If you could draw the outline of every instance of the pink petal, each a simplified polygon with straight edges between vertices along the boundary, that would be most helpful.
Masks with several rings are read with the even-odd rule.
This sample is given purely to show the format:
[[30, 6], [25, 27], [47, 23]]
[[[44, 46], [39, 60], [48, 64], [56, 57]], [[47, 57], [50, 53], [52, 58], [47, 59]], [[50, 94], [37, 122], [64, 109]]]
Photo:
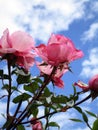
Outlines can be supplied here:
[[16, 49], [18, 51], [22, 52], [26, 51], [26, 52], [32, 49], [33, 47], [34, 49], [34, 41], [32, 37], [26, 33], [25, 32], [17, 31], [18, 32], [14, 32], [10, 37], [10, 38], [12, 44], [12, 48]]

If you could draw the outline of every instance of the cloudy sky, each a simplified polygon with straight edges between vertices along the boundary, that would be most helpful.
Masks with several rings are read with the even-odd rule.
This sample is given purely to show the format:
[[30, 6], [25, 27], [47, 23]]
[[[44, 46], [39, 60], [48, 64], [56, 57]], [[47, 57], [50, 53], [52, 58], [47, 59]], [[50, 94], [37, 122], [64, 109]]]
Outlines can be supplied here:
[[[71, 92], [71, 84], [76, 81], [78, 80], [82, 80], [87, 83], [90, 77], [91, 77], [95, 74], [98, 73], [98, 0], [7, 0], [0, 0], [0, 36], [2, 35], [3, 31], [7, 28], [9, 28], [10, 33], [11, 33], [18, 30], [22, 30], [27, 32], [30, 33], [35, 40], [37, 45], [41, 43], [47, 43], [49, 37], [50, 37], [51, 33], [62, 34], [72, 39], [72, 40], [75, 44], [76, 47], [80, 49], [84, 52], [84, 56], [82, 59], [78, 60], [71, 64], [73, 74], [72, 74], [68, 72], [63, 78], [65, 82], [65, 88], [62, 90], [56, 88], [55, 91], [58, 92], [65, 94], [70, 94]], [[70, 122], [68, 119], [71, 115], [73, 118], [78, 116], [76, 112], [74, 111], [68, 111], [70, 112], [54, 116], [53, 119], [54, 121], [54, 117], [60, 125], [61, 126], [61, 130], [67, 129], [68, 130], [90, 130], [86, 126], [79, 123], [79, 125], [76, 125], [76, 123]], [[98, 114], [98, 111], [95, 111], [94, 107], [98, 107], [98, 103], [95, 101], [92, 103], [88, 101], [88, 102], [83, 104], [82, 106], [84, 109], [94, 111]], [[1, 108], [0, 108], [0, 112], [5, 110]], [[5, 103], [0, 102], [4, 107]], [[92, 122], [92, 117], [90, 120], [91, 124]], [[0, 118], [2, 121], [1, 117], [0, 115]], [[12, 107], [13, 109], [13, 104]]]

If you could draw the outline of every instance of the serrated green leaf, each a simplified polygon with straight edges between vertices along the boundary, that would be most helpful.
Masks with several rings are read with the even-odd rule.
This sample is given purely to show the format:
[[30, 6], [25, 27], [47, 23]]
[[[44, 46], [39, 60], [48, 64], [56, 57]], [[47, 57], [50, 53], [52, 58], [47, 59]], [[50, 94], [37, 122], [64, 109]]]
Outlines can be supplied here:
[[25, 130], [24, 126], [22, 125], [18, 125], [17, 128], [17, 130]]
[[89, 115], [94, 117], [97, 118], [97, 116], [93, 113], [89, 111], [86, 110], [86, 113], [89, 114]]
[[21, 101], [26, 101], [27, 100], [32, 96], [26, 93], [24, 93], [14, 98], [13, 101], [15, 103], [19, 103]]
[[92, 130], [98, 130], [98, 119], [94, 121]]
[[70, 120], [74, 121], [75, 122], [83, 122], [83, 121], [79, 119], [71, 118]]
[[60, 126], [55, 122], [49, 122], [48, 126], [54, 127], [58, 127], [59, 130], [60, 128]]

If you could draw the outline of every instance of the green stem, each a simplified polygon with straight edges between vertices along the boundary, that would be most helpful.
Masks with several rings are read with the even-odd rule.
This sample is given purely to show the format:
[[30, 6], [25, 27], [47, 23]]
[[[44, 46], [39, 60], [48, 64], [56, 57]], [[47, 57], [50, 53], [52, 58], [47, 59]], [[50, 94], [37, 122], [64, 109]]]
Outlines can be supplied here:
[[22, 99], [18, 104], [18, 105], [15, 112], [13, 116], [13, 118], [7, 128], [8, 130], [12, 128], [14, 126], [14, 122], [17, 118], [16, 117], [18, 113], [22, 103]]
[[92, 95], [90, 93], [87, 97], [80, 101], [75, 104], [74, 103], [74, 107], [82, 103], [91, 98]]
[[9, 112], [10, 104], [11, 92], [11, 67], [9, 61], [8, 62], [8, 70], [9, 80], [9, 84], [8, 93], [7, 106], [7, 120], [9, 120], [9, 114], [10, 116]]

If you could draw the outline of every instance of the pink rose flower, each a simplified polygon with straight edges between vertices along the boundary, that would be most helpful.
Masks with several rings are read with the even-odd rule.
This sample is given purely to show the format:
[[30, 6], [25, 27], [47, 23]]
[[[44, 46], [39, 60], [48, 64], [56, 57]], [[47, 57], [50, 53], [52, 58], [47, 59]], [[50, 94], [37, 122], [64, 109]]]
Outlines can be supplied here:
[[[42, 124], [39, 120], [35, 120], [32, 124], [31, 122], [32, 126], [32, 130], [43, 130], [42, 125]], [[31, 121], [32, 121], [36, 118], [32, 118]]]
[[[68, 67], [67, 64], [65, 68], [65, 65], [63, 65], [60, 69], [60, 65], [59, 68], [58, 66], [56, 71], [55, 74], [52, 75], [51, 80], [53, 83], [55, 85], [61, 88], [65, 87], [64, 86], [64, 83], [61, 79], [65, 72], [66, 73], [68, 71]], [[39, 69], [41, 73], [41, 75], [45, 75], [43, 74], [50, 75], [52, 72], [53, 68], [54, 67], [50, 65], [46, 65], [42, 64], [45, 62], [40, 63], [38, 62], [36, 62], [36, 64]]]
[[39, 45], [36, 49], [37, 53], [45, 62], [54, 66], [56, 66], [60, 64], [61, 63], [70, 63], [72, 61], [82, 57], [83, 56], [83, 52], [80, 50], [76, 49], [72, 41], [68, 38], [62, 35], [58, 35], [52, 34], [48, 42], [47, 46], [43, 44]]
[[13, 59], [11, 58], [11, 60], [17, 59], [16, 60], [16, 64], [17, 64], [23, 67], [28, 70], [30, 66], [31, 67], [34, 63], [34, 55], [32, 51], [33, 48], [34, 50], [34, 42], [31, 36], [24, 32], [18, 31], [15, 32], [10, 35], [9, 36], [9, 31], [10, 30], [6, 29], [3, 34], [3, 35], [0, 40], [0, 55], [3, 56], [7, 54], [11, 54], [11, 57], [12, 57], [12, 53], [13, 55]]
[[98, 74], [94, 76], [89, 80], [89, 89], [93, 91], [98, 93]]

